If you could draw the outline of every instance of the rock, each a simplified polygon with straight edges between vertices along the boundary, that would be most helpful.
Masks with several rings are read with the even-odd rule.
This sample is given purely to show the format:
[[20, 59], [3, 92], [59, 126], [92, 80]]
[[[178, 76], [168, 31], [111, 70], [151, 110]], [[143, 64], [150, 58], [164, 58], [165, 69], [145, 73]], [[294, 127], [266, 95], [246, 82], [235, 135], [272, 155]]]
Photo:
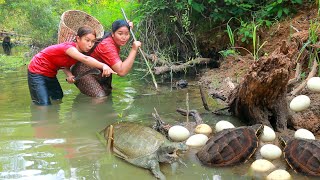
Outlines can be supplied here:
[[176, 82], [176, 87], [182, 88], [186, 88], [188, 86], [188, 82], [185, 80], [182, 79]]
[[236, 127], [231, 123], [227, 121], [223, 120], [220, 120], [222, 121], [217, 122], [215, 126], [215, 131], [218, 132], [222, 131], [223, 129], [234, 128]]
[[277, 146], [272, 144], [265, 144], [267, 145], [263, 145], [260, 150], [261, 156], [264, 158], [273, 160], [274, 159], [280, 158], [281, 154], [282, 154], [282, 150]]
[[309, 107], [311, 102], [309, 97], [305, 95], [300, 95], [296, 97], [290, 102], [290, 109], [296, 112], [302, 111], [308, 108]]
[[178, 141], [177, 142], [186, 140], [190, 135], [190, 133], [188, 129], [184, 127], [179, 125], [174, 125], [176, 126], [173, 126], [169, 129], [168, 134], [170, 138], [174, 141]]
[[269, 142], [275, 140], [276, 136], [276, 135], [273, 129], [268, 126], [265, 126], [264, 124], [264, 130], [260, 138], [261, 140], [265, 142]]
[[302, 129], [299, 129], [295, 132], [294, 137], [297, 138], [312, 139], [313, 139], [314, 141], [315, 137], [312, 132], [306, 129], [300, 128]]
[[208, 136], [212, 133], [212, 129], [209, 125], [205, 124], [201, 124], [197, 125], [195, 129], [195, 133], [199, 134], [203, 134], [207, 136]]

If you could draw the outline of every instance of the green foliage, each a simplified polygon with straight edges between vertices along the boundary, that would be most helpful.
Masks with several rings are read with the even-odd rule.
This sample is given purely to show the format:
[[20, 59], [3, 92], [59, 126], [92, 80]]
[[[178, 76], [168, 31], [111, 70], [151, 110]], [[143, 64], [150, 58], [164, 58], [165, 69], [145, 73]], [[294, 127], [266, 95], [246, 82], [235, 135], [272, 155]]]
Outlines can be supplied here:
[[229, 24], [229, 23], [232, 18], [228, 21], [227, 26], [227, 31], [230, 42], [230, 44], [233, 48], [235, 45], [234, 32], [231, 28]]
[[280, 18], [284, 16], [284, 15], [288, 15], [292, 12], [296, 10], [292, 8], [289, 7], [293, 7], [289, 5], [293, 4], [302, 4], [302, 0], [290, 0], [292, 1], [284, 0], [277, 0], [267, 4], [264, 8], [264, 9], [266, 16], [270, 17], [274, 17], [275, 16], [278, 18]]
[[159, 57], [171, 62], [178, 61], [185, 61], [190, 58], [199, 56], [199, 51], [197, 45], [197, 39], [194, 31], [196, 22], [193, 18], [193, 6], [198, 10], [202, 10], [202, 8], [199, 4], [192, 0], [186, 1], [177, 1], [161, 0], [157, 1], [147, 0], [143, 0], [139, 2], [145, 6], [143, 6], [136, 10], [136, 14], [141, 20], [138, 25], [139, 29], [138, 35], [140, 40], [143, 42], [143, 50], [150, 54], [155, 54]]
[[320, 23], [317, 21], [312, 21], [311, 19], [310, 23], [309, 34], [309, 40], [310, 40], [312, 44], [316, 44], [318, 41], [318, 35], [317, 33], [319, 29], [320, 25]]
[[[198, 0], [178, 1], [161, 0], [157, 1], [147, 0], [143, 0], [139, 2], [145, 6], [136, 9], [136, 14], [141, 20], [139, 25], [143, 31], [139, 33], [141, 39], [144, 43], [144, 47], [148, 53], [154, 53], [159, 56], [166, 56], [171, 62], [174, 58], [177, 61], [186, 60], [191, 57], [200, 56], [200, 51], [197, 46], [196, 34], [206, 33], [211, 29], [225, 23], [227, 24], [227, 31], [231, 46], [235, 46], [235, 41], [239, 39], [245, 44], [254, 43], [254, 54], [258, 55], [258, 50], [262, 47], [256, 42], [251, 42], [257, 39], [257, 31], [253, 31], [257, 27], [270, 27], [274, 21], [295, 13], [295, 9], [303, 4], [302, 0], [266, 0], [262, 1], [258, 0], [212, 0], [202, 1]], [[230, 19], [237, 17], [237, 22], [230, 22]], [[254, 25], [251, 21], [254, 20]]]
[[[311, 44], [317, 44], [318, 40], [318, 33], [320, 26], [320, 24], [319, 20], [312, 21], [311, 19], [310, 23], [309, 34], [309, 40]], [[311, 67], [314, 60], [316, 60], [318, 63], [319, 65], [320, 61], [319, 57], [318, 55], [319, 51], [317, 47], [314, 47], [309, 50], [310, 52], [311, 50], [310, 54], [309, 63], [309, 67]], [[320, 75], [320, 68], [318, 71], [318, 75]]]
[[226, 49], [228, 50], [223, 50], [218, 52], [224, 57], [226, 57], [231, 55], [235, 55], [238, 53], [233, 49]]
[[251, 16], [254, 14], [259, 14], [259, 18], [263, 19], [267, 19], [280, 18], [291, 13], [295, 11], [294, 5], [298, 4], [300, 5], [303, 3], [302, 0], [266, 0], [262, 1], [258, 0], [215, 0], [201, 1], [201, 2], [194, 0], [188, 0], [188, 2], [194, 10], [202, 14], [206, 17], [210, 17], [214, 21], [218, 22], [222, 21], [222, 22], [227, 20], [233, 17], [237, 17], [246, 18], [246, 20], [250, 20]]

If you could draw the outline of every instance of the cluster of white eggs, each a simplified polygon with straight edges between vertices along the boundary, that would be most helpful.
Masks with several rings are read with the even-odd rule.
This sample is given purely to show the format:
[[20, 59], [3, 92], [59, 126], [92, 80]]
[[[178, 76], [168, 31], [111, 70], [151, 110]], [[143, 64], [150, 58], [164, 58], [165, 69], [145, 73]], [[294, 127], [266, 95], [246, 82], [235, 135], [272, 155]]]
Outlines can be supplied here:
[[[290, 106], [290, 109], [296, 112], [302, 111], [306, 109], [310, 106], [311, 102], [309, 97], [305, 95], [299, 95], [292, 99], [289, 106]], [[320, 77], [311, 77], [307, 82], [307, 88], [311, 91], [316, 92], [320, 92]]]
[[[268, 126], [264, 125], [264, 129], [262, 135], [261, 133], [260, 140], [263, 142], [268, 143], [263, 145], [260, 149], [260, 153], [263, 158], [264, 159], [258, 159], [253, 162], [250, 167], [250, 171], [254, 174], [258, 173], [259, 174], [264, 174], [269, 172], [272, 170], [276, 169], [276, 166], [271, 162], [268, 160], [272, 160], [280, 158], [282, 154], [282, 150], [277, 146], [269, 142], [273, 142], [276, 138], [276, 134], [273, 129]], [[271, 172], [271, 173], [267, 174], [266, 179], [290, 179], [291, 175], [286, 171], [281, 169], [277, 169], [277, 170]]]
[[174, 141], [178, 142], [185, 141], [188, 146], [192, 146], [197, 147], [205, 145], [209, 138], [208, 137], [212, 132], [212, 130], [210, 126], [206, 124], [200, 124], [196, 126], [195, 131], [194, 129], [195, 134], [191, 135], [188, 129], [182, 126], [178, 125], [172, 126], [169, 130], [168, 134], [170, 138]]
[[[281, 180], [287, 180], [292, 179], [290, 173], [283, 169], [277, 169], [275, 165], [270, 161], [280, 158], [282, 154], [282, 150], [276, 145], [272, 144], [276, 138], [276, 134], [273, 129], [268, 126], [264, 126], [264, 130], [259, 139], [265, 144], [259, 149], [262, 159], [258, 159], [253, 162], [250, 167], [250, 172], [254, 174], [266, 174], [266, 179], [270, 180], [274, 179]], [[195, 134], [190, 136], [189, 130], [184, 127], [179, 125], [173, 126], [169, 130], [169, 137], [174, 141], [179, 141], [177, 142], [186, 141], [187, 146], [199, 147], [205, 145], [208, 140], [208, 138], [212, 132], [212, 128], [206, 124], [200, 124], [194, 130]], [[215, 124], [215, 133], [219, 132], [225, 129], [232, 128], [236, 128], [233, 124], [225, 120], [221, 120]], [[315, 139], [313, 133], [306, 129], [299, 129], [295, 132], [294, 137], [296, 138]]]
[[[276, 136], [275, 132], [270, 127], [266, 126], [264, 126], [264, 130], [262, 136], [261, 134], [260, 140], [266, 143], [260, 149], [260, 153], [263, 158], [264, 159], [258, 159], [251, 164], [251, 171], [259, 173], [264, 173], [271, 172], [269, 171], [274, 170], [266, 176], [266, 179], [274, 179], [285, 180], [290, 179], [292, 178], [290, 174], [286, 170], [282, 169], [276, 169], [276, 166], [271, 163], [270, 161], [280, 158], [282, 154], [282, 150], [277, 146], [271, 143], [269, 143], [275, 140]], [[315, 139], [315, 137], [312, 132], [306, 129], [299, 129], [295, 132], [294, 136], [295, 138], [314, 139]]]
[[[191, 135], [191, 134], [188, 129], [182, 126], [178, 125], [172, 126], [169, 130], [168, 134], [170, 138], [174, 141], [179, 142], [186, 141], [186, 145], [194, 147], [199, 147], [205, 145], [209, 138], [212, 132], [212, 128], [207, 124], [200, 124], [195, 127], [194, 132], [196, 134]], [[215, 132], [218, 132], [224, 130], [222, 129], [234, 128], [235, 126], [231, 123], [227, 121], [223, 120], [222, 120], [215, 124]]]

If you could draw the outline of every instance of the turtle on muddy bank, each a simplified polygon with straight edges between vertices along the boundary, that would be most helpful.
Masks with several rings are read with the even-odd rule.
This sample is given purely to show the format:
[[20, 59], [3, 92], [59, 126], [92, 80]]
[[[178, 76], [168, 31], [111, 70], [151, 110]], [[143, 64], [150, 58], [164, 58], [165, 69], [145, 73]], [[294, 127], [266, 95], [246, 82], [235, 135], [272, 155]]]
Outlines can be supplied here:
[[263, 132], [264, 126], [261, 124], [257, 124], [252, 126], [244, 126], [235, 128], [225, 129], [221, 131], [211, 138], [208, 141], [205, 146], [202, 147], [196, 154], [200, 161], [204, 164], [210, 166], [228, 166], [235, 165], [239, 163], [247, 161], [255, 152], [258, 147], [259, 141], [259, 137]]
[[[155, 177], [162, 180], [166, 179], [164, 174], [161, 172], [160, 168], [159, 163], [169, 163], [173, 166], [179, 159], [176, 151], [187, 151], [187, 146], [183, 143], [177, 143], [169, 141], [166, 137], [152, 128], [134, 123], [126, 122], [122, 122], [111, 125], [104, 130], [104, 136], [107, 141], [112, 141], [111, 150], [117, 156], [134, 165], [151, 170]], [[109, 134], [113, 135], [111, 138]]]
[[290, 138], [286, 136], [280, 136], [279, 139], [280, 144], [283, 149], [283, 154], [284, 158], [289, 166], [296, 172], [311, 176], [320, 176], [320, 141], [318, 140], [302, 139], [294, 138]]

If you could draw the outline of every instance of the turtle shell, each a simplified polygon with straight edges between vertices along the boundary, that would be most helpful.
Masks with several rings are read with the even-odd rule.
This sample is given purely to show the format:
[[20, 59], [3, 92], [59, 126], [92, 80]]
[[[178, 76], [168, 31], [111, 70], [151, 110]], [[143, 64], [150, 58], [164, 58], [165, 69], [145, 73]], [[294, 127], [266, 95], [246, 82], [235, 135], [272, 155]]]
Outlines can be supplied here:
[[236, 128], [226, 129], [218, 133], [213, 137], [209, 139], [205, 146], [202, 147], [198, 153], [197, 151], [197, 156], [202, 163], [209, 166], [229, 166], [234, 165], [238, 163], [244, 162], [250, 158], [255, 152], [258, 147], [259, 140], [257, 135], [260, 135], [263, 130], [263, 125], [259, 124], [252, 126], [245, 126]]
[[141, 125], [134, 123], [127, 122], [118, 123], [113, 125], [113, 129], [114, 133], [113, 137], [114, 139], [113, 144], [115, 153], [122, 158], [127, 159], [139, 158], [140, 157], [147, 156], [157, 151], [160, 146], [167, 140], [163, 135], [151, 128], [146, 126]]
[[283, 150], [284, 157], [287, 162], [291, 168], [297, 172], [312, 176], [320, 176], [320, 141], [318, 140], [296, 139], [291, 139], [287, 141], [285, 146]]

